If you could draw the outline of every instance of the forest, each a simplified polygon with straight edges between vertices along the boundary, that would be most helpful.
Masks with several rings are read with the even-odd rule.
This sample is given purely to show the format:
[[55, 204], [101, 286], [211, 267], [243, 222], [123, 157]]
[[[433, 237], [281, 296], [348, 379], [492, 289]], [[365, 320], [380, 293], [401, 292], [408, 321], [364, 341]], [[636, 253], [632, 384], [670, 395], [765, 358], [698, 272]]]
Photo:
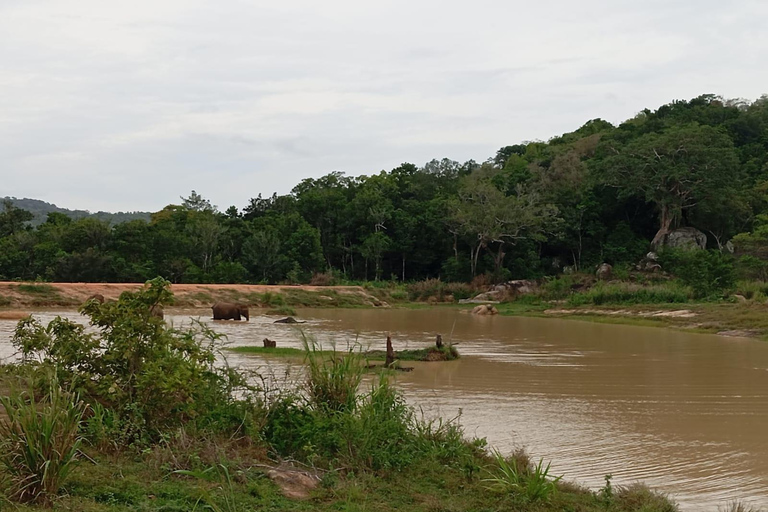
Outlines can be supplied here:
[[574, 131], [554, 138], [502, 147], [484, 162], [435, 159], [420, 167], [410, 163], [375, 174], [353, 177], [337, 172], [299, 182], [288, 195], [255, 196], [242, 208], [231, 206], [222, 211], [196, 192], [142, 219], [112, 224], [94, 217], [74, 219], [63, 213], [50, 212], [45, 222], [33, 227], [31, 213], [6, 200], [0, 213], [0, 279], [69, 282], [143, 282], [159, 275], [175, 283], [308, 283], [322, 275], [333, 281], [394, 280], [407, 282], [437, 277], [446, 282], [467, 282], [482, 274], [497, 281], [540, 277], [574, 271], [593, 272], [603, 261], [617, 267], [634, 265], [673, 228], [691, 226], [706, 234], [708, 250], [728, 255], [746, 279], [766, 279], [768, 257], [768, 95], [752, 102], [705, 95], [686, 101], [673, 101], [654, 110], [646, 109], [617, 126], [595, 118]]

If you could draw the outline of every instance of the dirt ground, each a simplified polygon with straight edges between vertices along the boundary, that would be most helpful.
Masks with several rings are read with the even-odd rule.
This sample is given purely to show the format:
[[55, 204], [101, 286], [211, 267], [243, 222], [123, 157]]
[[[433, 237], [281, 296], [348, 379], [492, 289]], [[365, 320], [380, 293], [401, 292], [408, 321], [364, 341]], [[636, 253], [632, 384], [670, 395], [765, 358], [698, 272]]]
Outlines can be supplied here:
[[[331, 301], [331, 296], [344, 298], [362, 305], [381, 306], [381, 302], [361, 287], [355, 286], [265, 285], [230, 284], [172, 284], [171, 288], [178, 306], [209, 306], [219, 300], [228, 300], [239, 301], [258, 305], [258, 294], [268, 293], [295, 296], [301, 294]], [[140, 283], [36, 283], [0, 282], [0, 306], [12, 309], [27, 307], [54, 306], [78, 306], [94, 294], [101, 294], [107, 299], [117, 299], [122, 292], [139, 290], [144, 285]]]

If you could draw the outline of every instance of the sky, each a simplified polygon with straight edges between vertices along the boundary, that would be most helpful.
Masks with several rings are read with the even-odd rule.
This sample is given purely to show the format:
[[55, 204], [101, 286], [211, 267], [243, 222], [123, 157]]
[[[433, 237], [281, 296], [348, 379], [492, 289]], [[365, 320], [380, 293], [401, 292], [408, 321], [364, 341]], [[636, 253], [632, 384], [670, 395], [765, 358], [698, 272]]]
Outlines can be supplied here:
[[98, 0], [0, 0], [0, 195], [42, 199], [66, 208], [111, 211], [156, 211], [195, 190], [223, 210], [232, 204], [242, 209], [252, 196], [288, 193], [300, 180], [342, 170], [350, 175], [371, 174], [409, 162], [421, 165], [434, 158], [485, 161], [502, 146], [545, 139], [573, 130], [594, 117], [618, 123], [647, 108], [708, 93], [753, 100], [768, 92], [768, 3], [764, 0], [548, 0], [530, 1], [502, 0], [316, 1], [162, 0], [121, 2]]

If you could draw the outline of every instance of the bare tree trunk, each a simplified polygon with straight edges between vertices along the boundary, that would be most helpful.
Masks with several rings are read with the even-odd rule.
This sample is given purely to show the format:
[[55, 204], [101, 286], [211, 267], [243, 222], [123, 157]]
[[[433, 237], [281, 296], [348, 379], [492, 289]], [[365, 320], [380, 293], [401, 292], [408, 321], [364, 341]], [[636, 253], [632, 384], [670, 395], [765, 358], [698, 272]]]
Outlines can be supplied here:
[[501, 277], [501, 271], [503, 264], [504, 259], [506, 254], [503, 249], [504, 244], [500, 242], [499, 247], [497, 251], [494, 255], [494, 273], [496, 278]]
[[476, 247], [473, 251], [471, 255], [471, 266], [472, 276], [475, 277], [478, 263], [480, 250], [482, 249], [482, 245], [479, 241]]
[[670, 232], [670, 228], [673, 218], [669, 206], [665, 204], [661, 206], [660, 221], [660, 227], [653, 239], [651, 244], [654, 249], [658, 249], [663, 242], [666, 235]]
[[402, 255], [402, 282], [405, 282], [406, 261], [406, 257], [404, 252]]

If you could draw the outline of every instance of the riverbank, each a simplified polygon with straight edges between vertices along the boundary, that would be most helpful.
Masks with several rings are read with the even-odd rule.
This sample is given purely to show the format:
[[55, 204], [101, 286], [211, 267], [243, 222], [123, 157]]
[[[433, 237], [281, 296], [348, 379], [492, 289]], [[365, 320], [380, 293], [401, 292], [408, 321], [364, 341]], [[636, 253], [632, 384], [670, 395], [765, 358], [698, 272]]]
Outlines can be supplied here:
[[[545, 300], [523, 295], [495, 305], [501, 315], [515, 315], [539, 317], [570, 318], [597, 322], [662, 327], [729, 336], [768, 339], [768, 304], [755, 300], [730, 301], [726, 300], [704, 302], [691, 299], [668, 303], [625, 303], [598, 305], [562, 300]], [[206, 308], [218, 301], [236, 302], [290, 316], [292, 307], [359, 308], [403, 307], [412, 308], [435, 307], [458, 307], [471, 309], [475, 304], [459, 305], [456, 300], [469, 292], [458, 285], [427, 283], [409, 285], [417, 290], [407, 291], [405, 285], [389, 286], [385, 284], [360, 286], [265, 285], [231, 284], [173, 284], [170, 289], [175, 296], [171, 307], [190, 308]], [[30, 309], [44, 307], [78, 308], [90, 295], [101, 294], [108, 300], [116, 300], [122, 292], [139, 290], [144, 284], [132, 283], [34, 283], [0, 282], [0, 318], [19, 319], [25, 316]]]
[[497, 305], [500, 315], [574, 319], [596, 322], [668, 328], [733, 337], [750, 337], [768, 340], [768, 305], [749, 301], [737, 303], [726, 302], [670, 304], [631, 304], [604, 306], [571, 306], [555, 303], [534, 303], [514, 302]]
[[[387, 303], [360, 286], [265, 285], [235, 284], [174, 284], [169, 287], [173, 295], [173, 307], [209, 307], [217, 301], [225, 301], [236, 302], [258, 307], [272, 308], [284, 306], [303, 307], [387, 307]], [[0, 282], [0, 307], [14, 309], [36, 307], [52, 307], [56, 306], [77, 307], [94, 294], [100, 294], [107, 300], [116, 300], [124, 291], [135, 292], [143, 287], [144, 283], [42, 283]]]

